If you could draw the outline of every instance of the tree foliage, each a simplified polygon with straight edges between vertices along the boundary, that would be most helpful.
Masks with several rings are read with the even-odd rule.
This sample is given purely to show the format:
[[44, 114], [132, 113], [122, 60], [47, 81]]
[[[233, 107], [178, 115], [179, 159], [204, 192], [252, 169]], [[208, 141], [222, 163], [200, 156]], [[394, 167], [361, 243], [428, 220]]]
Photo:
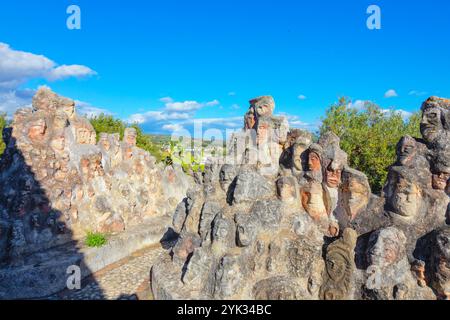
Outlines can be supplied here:
[[128, 127], [132, 127], [136, 129], [137, 135], [136, 142], [137, 140], [137, 146], [142, 149], [149, 152], [149, 153], [156, 158], [157, 162], [164, 160], [164, 156], [159, 145], [153, 143], [151, 137], [148, 135], [144, 134], [140, 126], [137, 124], [127, 125], [124, 121], [115, 118], [111, 115], [100, 114], [100, 115], [93, 117], [89, 119], [95, 130], [97, 135], [97, 142], [101, 133], [119, 133], [121, 141], [123, 138], [125, 129]]
[[2, 155], [6, 147], [6, 146], [3, 140], [3, 130], [6, 126], [7, 128], [8, 122], [5, 113], [1, 113], [0, 116], [0, 156]]
[[349, 165], [363, 172], [368, 176], [370, 184], [374, 193], [380, 193], [385, 183], [387, 177], [388, 167], [394, 163], [396, 159], [396, 146], [401, 137], [406, 135], [410, 135], [414, 137], [420, 137], [420, 113], [416, 112], [405, 120], [400, 112], [392, 110], [383, 110], [378, 105], [368, 102], [365, 103], [364, 107], [360, 110], [350, 107], [350, 100], [346, 98], [341, 98], [338, 102], [327, 109], [325, 117], [322, 118], [322, 124], [320, 128], [320, 134], [328, 131], [332, 131], [341, 138], [341, 147], [349, 156]]

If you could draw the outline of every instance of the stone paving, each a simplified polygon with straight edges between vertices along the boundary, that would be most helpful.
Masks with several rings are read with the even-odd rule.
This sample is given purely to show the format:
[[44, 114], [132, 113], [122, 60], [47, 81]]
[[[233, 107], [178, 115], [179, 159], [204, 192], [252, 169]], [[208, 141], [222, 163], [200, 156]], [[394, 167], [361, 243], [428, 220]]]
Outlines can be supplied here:
[[128, 257], [94, 274], [83, 281], [82, 285], [82, 289], [74, 291], [66, 290], [47, 298], [51, 300], [152, 300], [151, 293], [149, 289], [149, 279], [151, 267], [158, 257], [164, 250], [159, 244], [139, 251]]

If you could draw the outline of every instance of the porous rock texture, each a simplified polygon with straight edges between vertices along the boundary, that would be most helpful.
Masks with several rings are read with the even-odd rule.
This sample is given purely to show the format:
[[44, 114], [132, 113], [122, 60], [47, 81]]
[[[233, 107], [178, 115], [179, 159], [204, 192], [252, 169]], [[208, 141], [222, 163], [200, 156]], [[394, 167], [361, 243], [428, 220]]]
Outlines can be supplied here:
[[381, 197], [372, 194], [367, 177], [362, 173], [348, 166], [346, 153], [340, 148], [340, 139], [332, 133], [325, 133], [315, 144], [310, 134], [299, 129], [289, 130], [286, 119], [273, 116], [275, 105], [273, 98], [265, 96], [252, 100], [244, 121], [244, 130], [230, 137], [228, 157], [211, 159], [205, 170], [203, 182], [199, 181], [188, 193], [187, 197], [176, 210], [173, 229], [180, 235], [170, 254], [164, 253], [152, 268], [150, 285], [156, 299], [236, 299], [381, 300], [445, 299], [450, 297], [449, 238], [449, 196], [450, 154], [449, 149], [450, 101], [435, 97], [428, 99], [422, 107], [423, 115], [421, 127], [423, 139], [405, 137], [397, 144], [398, 160], [389, 170], [388, 181]]
[[45, 252], [55, 247], [83, 239], [89, 231], [110, 234], [126, 233], [135, 226], [141, 226], [172, 214], [177, 204], [184, 198], [191, 181], [180, 168], [164, 167], [155, 163], [155, 159], [147, 152], [136, 146], [136, 131], [132, 128], [126, 129], [122, 142], [118, 134], [101, 134], [97, 143], [96, 134], [89, 120], [77, 114], [74, 101], [59, 96], [43, 86], [34, 96], [31, 108], [24, 108], [17, 111], [10, 127], [4, 130], [6, 149], [0, 161], [0, 263], [3, 267], [0, 277], [6, 281], [6, 274], [14, 268], [23, 267], [30, 256]]

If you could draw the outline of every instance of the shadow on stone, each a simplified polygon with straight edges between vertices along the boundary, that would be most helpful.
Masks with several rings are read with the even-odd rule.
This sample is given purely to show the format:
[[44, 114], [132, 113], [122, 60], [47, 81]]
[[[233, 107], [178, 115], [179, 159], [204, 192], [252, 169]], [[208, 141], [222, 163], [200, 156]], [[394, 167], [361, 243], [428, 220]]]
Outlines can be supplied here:
[[170, 226], [163, 236], [160, 241], [160, 243], [163, 249], [168, 250], [172, 248], [175, 244], [179, 237], [179, 234], [172, 228]]
[[[84, 244], [74, 240], [68, 220], [61, 211], [55, 209], [23, 155], [16, 145], [16, 141], [12, 135], [12, 128], [6, 128], [4, 132], [4, 139], [8, 147], [0, 160], [0, 253], [0, 299], [60, 299], [64, 295], [80, 289], [77, 284], [86, 285], [81, 280], [89, 276], [92, 271], [86, 266], [84, 254], [81, 250]], [[104, 294], [100, 291], [95, 298], [102, 299]]]

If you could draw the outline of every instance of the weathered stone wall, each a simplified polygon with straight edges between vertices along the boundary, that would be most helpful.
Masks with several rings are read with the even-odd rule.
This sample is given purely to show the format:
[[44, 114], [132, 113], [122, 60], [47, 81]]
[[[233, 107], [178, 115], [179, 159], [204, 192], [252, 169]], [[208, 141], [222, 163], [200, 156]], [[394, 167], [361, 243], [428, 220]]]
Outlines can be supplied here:
[[170, 214], [184, 197], [190, 182], [181, 169], [165, 168], [155, 164], [155, 159], [148, 153], [136, 146], [136, 131], [127, 128], [122, 142], [117, 134], [101, 134], [97, 144], [95, 131], [87, 119], [76, 114], [74, 101], [56, 95], [47, 88], [41, 88], [33, 99], [32, 108], [20, 109], [15, 115], [11, 127], [3, 133], [7, 147], [0, 163], [0, 261], [10, 265], [21, 265], [26, 256], [52, 247], [83, 238], [88, 231], [108, 233], [126, 232], [129, 227], [142, 224], [151, 218]]
[[331, 133], [324, 134], [315, 144], [309, 134], [300, 130], [289, 131], [285, 119], [272, 116], [276, 104], [270, 96], [253, 99], [245, 120], [245, 129], [231, 138], [229, 147], [230, 153], [226, 159], [212, 159], [207, 168], [202, 181], [190, 190], [186, 199], [178, 206], [173, 219], [173, 229], [181, 235], [169, 254], [161, 256], [161, 260], [152, 267], [151, 284], [156, 299], [432, 299], [450, 297], [449, 245], [447, 220], [449, 209], [449, 127], [450, 101], [431, 97], [423, 106], [422, 132], [424, 139], [403, 138], [398, 147], [398, 162], [390, 168], [388, 181], [382, 198], [371, 193], [367, 177], [363, 173], [348, 167], [346, 154], [341, 150], [339, 138]]

